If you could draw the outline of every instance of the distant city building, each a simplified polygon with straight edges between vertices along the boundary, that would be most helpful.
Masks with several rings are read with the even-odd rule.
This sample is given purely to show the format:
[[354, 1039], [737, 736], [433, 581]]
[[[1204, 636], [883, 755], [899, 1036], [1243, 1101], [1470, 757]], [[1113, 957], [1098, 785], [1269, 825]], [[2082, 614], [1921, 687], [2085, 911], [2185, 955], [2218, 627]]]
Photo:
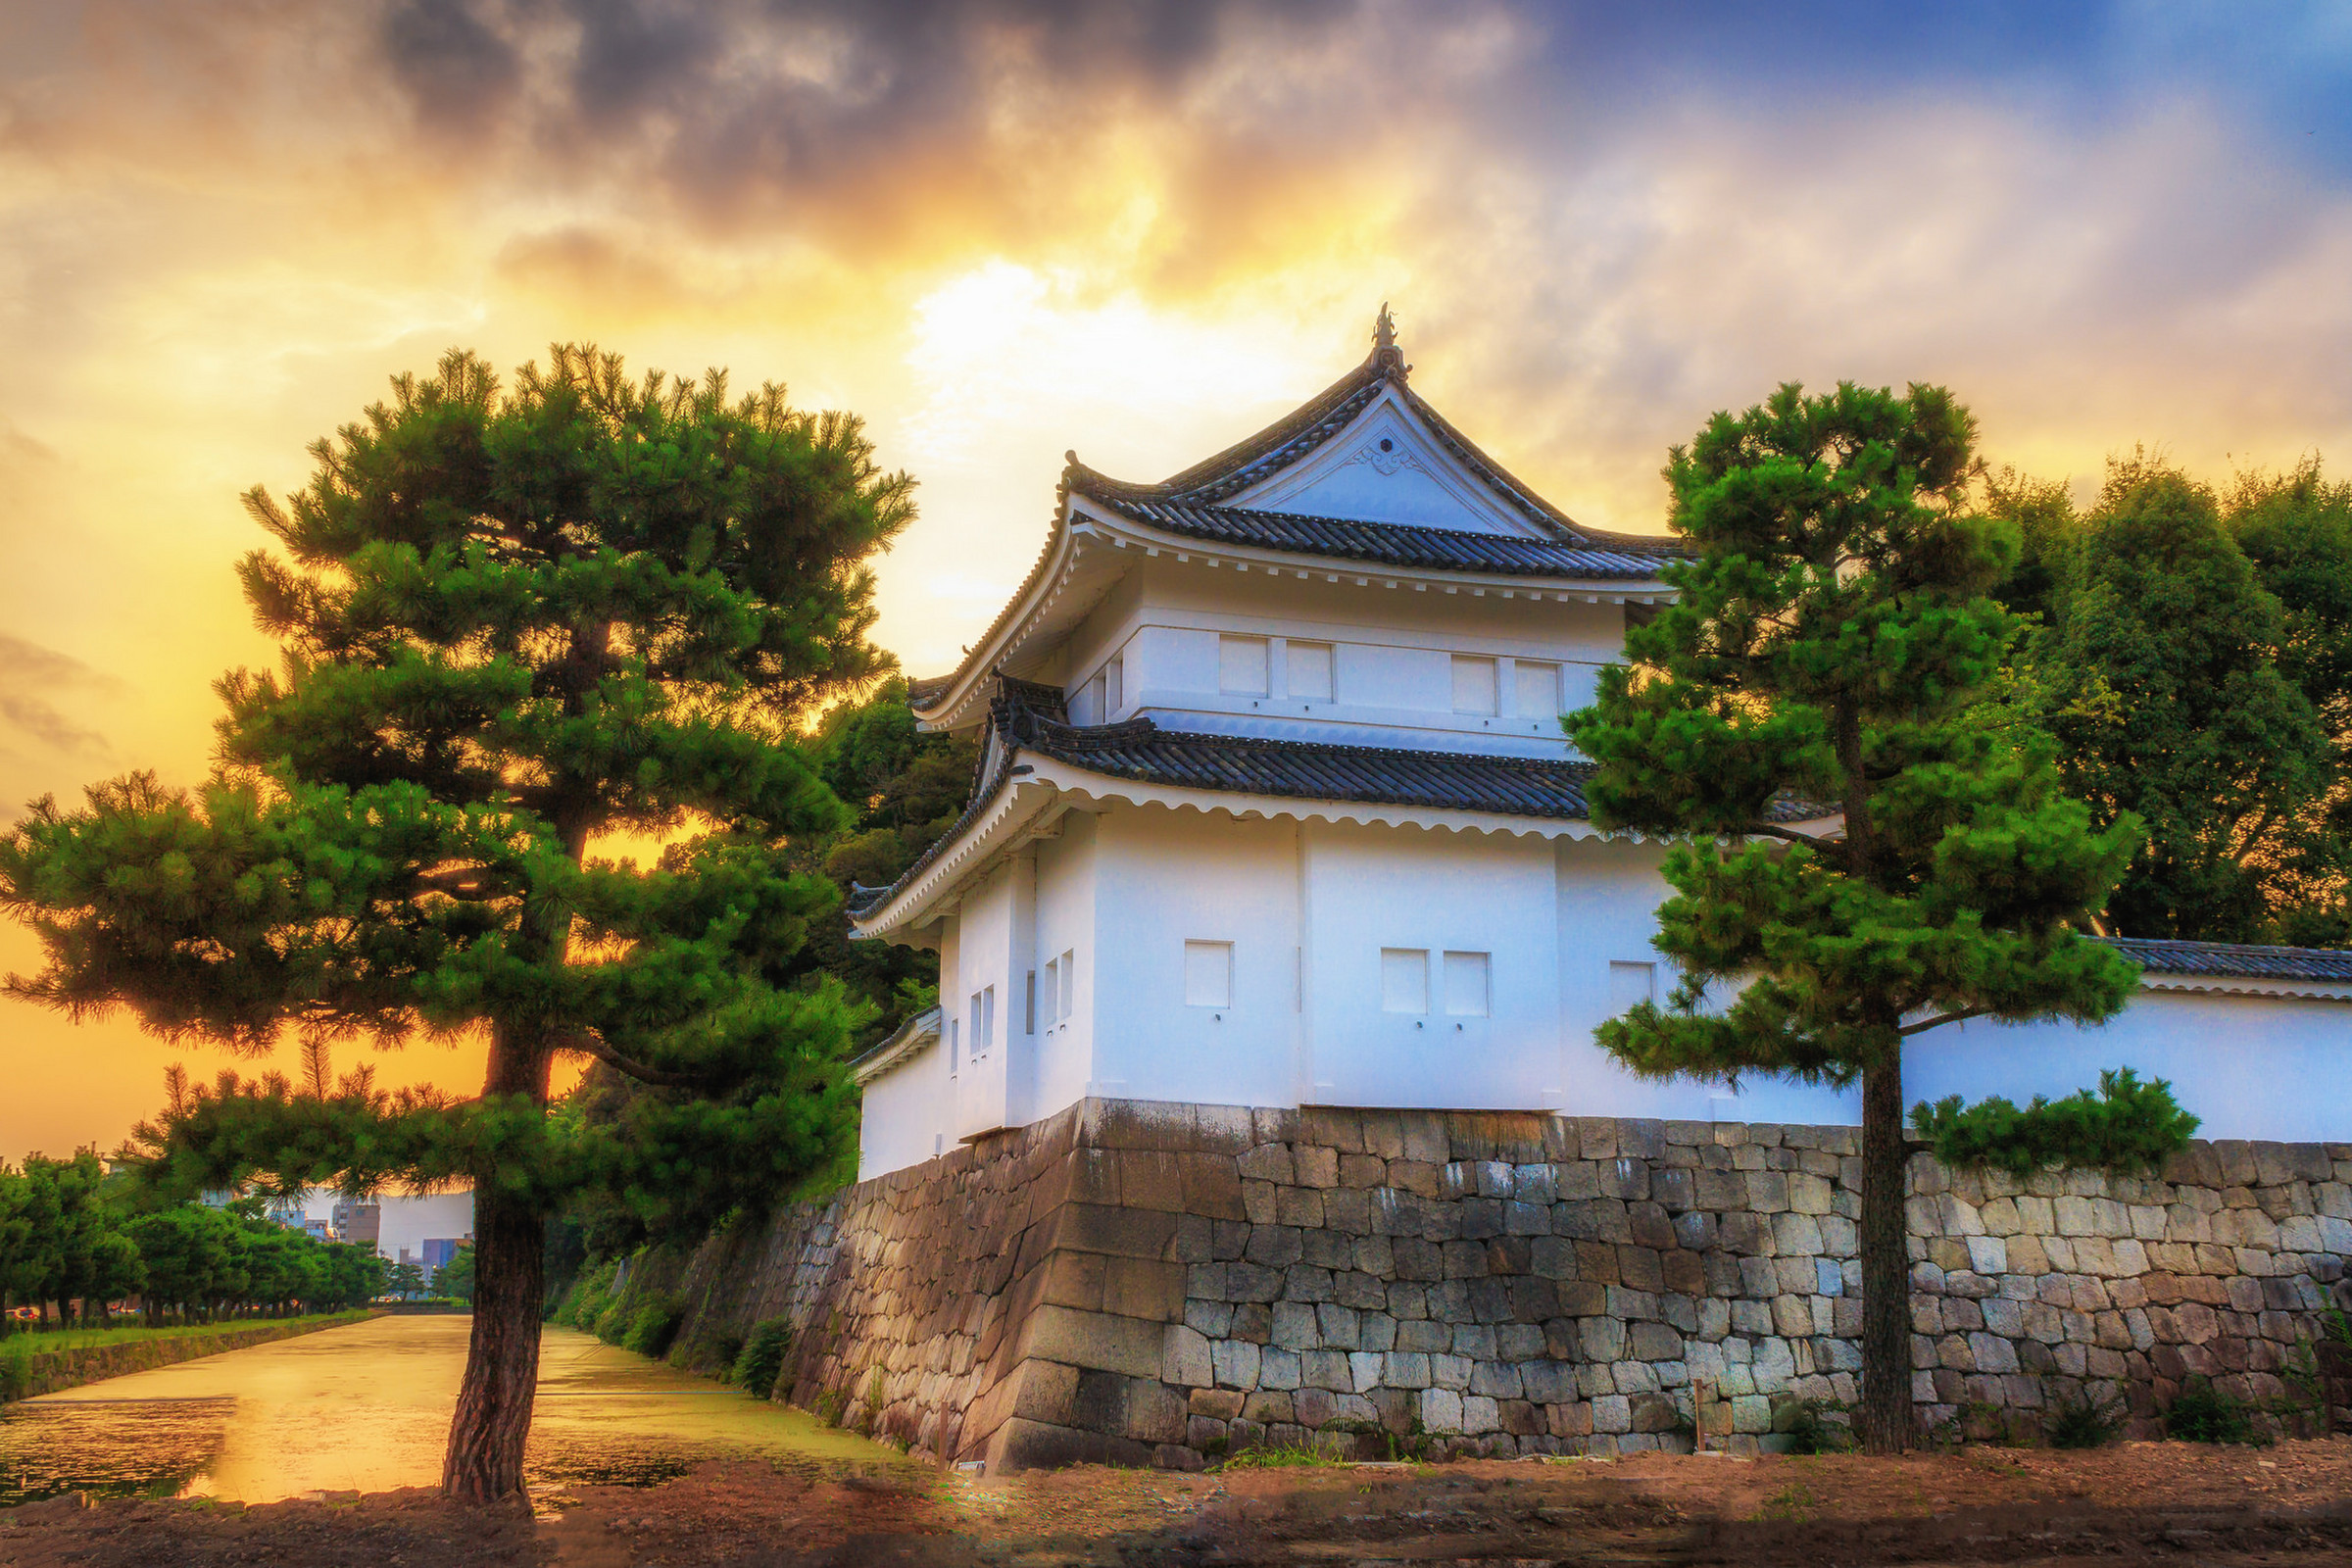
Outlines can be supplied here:
[[422, 1244], [418, 1259], [429, 1277], [431, 1273], [449, 1263], [462, 1247], [470, 1243], [469, 1235], [462, 1239], [426, 1239]]
[[346, 1200], [335, 1202], [329, 1222], [338, 1239], [343, 1242], [374, 1249], [380, 1241], [382, 1210], [380, 1203], [362, 1203]]

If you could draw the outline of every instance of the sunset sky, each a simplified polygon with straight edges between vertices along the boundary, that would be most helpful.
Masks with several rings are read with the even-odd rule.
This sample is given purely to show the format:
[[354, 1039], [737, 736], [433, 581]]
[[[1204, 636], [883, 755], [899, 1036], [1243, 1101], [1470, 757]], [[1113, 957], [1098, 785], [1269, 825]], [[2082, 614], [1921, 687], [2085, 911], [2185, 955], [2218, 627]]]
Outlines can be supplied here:
[[[1155, 479], [1256, 428], [1358, 361], [1380, 302], [1394, 302], [1417, 389], [1572, 515], [1614, 528], [1663, 527], [1665, 447], [1784, 379], [1945, 382], [1977, 411], [1988, 457], [2087, 488], [2108, 454], [2148, 442], [2203, 473], [2352, 457], [2352, 6], [2337, 4], [1597, 4], [1161, 0], [410, 0], [0, 1], [0, 821], [29, 799], [134, 767], [192, 783], [207, 767], [215, 675], [272, 654], [248, 623], [229, 568], [259, 539], [237, 494], [304, 479], [307, 445], [455, 344], [517, 366], [557, 339], [591, 339], [643, 367], [786, 382], [797, 402], [862, 414], [886, 463], [917, 475], [922, 516], [883, 564], [880, 638], [916, 674], [942, 670], [992, 615], [1041, 544], [1064, 449], [1116, 475]], [[125, 1017], [79, 1025], [0, 1004], [0, 1157], [115, 1143], [159, 1102], [162, 1065], [216, 1057], [143, 1039]], [[384, 1070], [475, 1088], [466, 1053], [417, 1045]], [[0, 928], [0, 969], [31, 965], [32, 942]]]

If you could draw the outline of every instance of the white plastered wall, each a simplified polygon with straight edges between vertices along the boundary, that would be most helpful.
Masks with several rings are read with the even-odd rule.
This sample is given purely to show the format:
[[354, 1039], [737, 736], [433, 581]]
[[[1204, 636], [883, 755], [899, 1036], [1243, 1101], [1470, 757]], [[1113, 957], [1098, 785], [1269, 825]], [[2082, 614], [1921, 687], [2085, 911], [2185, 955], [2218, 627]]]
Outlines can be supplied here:
[[[1274, 1105], [1298, 1103], [1298, 826], [1289, 821], [1248, 821], [1157, 808], [1121, 807], [1096, 818], [1097, 957], [1095, 1093], [1108, 1097]], [[1212, 970], [1225, 944], [1227, 1003], [1187, 1002], [1187, 942], [1204, 945], [1195, 959]]]
[[[1352, 1105], [1533, 1109], [1560, 1103], [1559, 1021], [1551, 847], [1539, 838], [1344, 823], [1306, 823], [1303, 827], [1307, 993], [1311, 1023], [1306, 1102]], [[1447, 953], [1486, 956], [1485, 1015], [1452, 1011], [1446, 973]], [[1397, 1007], [1384, 979], [1384, 950], [1402, 955], [1425, 954], [1426, 986], [1420, 1011]]]
[[[1095, 1004], [1097, 996], [1098, 818], [1075, 810], [1060, 817], [1057, 834], [1036, 843], [1036, 928], [1032, 946], [1039, 974], [1040, 1003], [1036, 1033], [1025, 1038], [1024, 1061], [1017, 1067], [1022, 1124], [1037, 1121], [1095, 1092]], [[1056, 990], [1063, 984], [1062, 964], [1071, 965], [1069, 1011], [1064, 1014], [1045, 998], [1047, 968], [1051, 962]]]
[[932, 1158], [948, 1147], [946, 1118], [949, 1108], [945, 1039], [906, 1057], [862, 1086], [858, 1175], [861, 1180]]
[[1972, 1101], [1998, 1093], [2023, 1105], [2035, 1094], [2055, 1099], [2097, 1085], [2100, 1071], [2130, 1065], [2143, 1081], [2166, 1078], [2182, 1107], [2201, 1118], [2199, 1137], [2283, 1141], [2352, 1141], [2352, 1002], [2260, 995], [2196, 993], [2142, 988], [2121, 1014], [2100, 1027], [2054, 1023], [2013, 1026], [1976, 1019], [1916, 1036], [1905, 1052], [1906, 1102], [1934, 1101], [1955, 1094]]
[[[1098, 723], [1148, 713], [1168, 728], [1545, 757], [1568, 754], [1555, 711], [1522, 710], [1517, 662], [1558, 667], [1559, 710], [1590, 703], [1601, 665], [1621, 656], [1625, 611], [1618, 604], [1538, 602], [1519, 592], [1428, 589], [1337, 583], [1138, 556], [1124, 578], [1048, 662], [1028, 674], [1063, 684], [1077, 722]], [[1268, 689], [1262, 695], [1221, 689], [1219, 635], [1267, 639]], [[1497, 660], [1497, 712], [1456, 712], [1451, 662], [1457, 654]], [[1332, 697], [1301, 696], [1302, 684], [1289, 679], [1287, 649], [1292, 641], [1330, 644], [1336, 653]], [[1098, 707], [1092, 683], [1116, 660], [1117, 697]]]

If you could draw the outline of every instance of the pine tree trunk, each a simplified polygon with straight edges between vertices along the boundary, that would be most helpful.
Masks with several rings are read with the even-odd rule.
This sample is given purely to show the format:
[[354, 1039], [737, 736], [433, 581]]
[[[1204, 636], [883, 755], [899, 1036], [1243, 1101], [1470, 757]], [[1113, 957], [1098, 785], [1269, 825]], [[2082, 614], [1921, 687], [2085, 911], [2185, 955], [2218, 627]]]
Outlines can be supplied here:
[[476, 1189], [474, 1232], [478, 1282], [473, 1308], [468, 1357], [450, 1434], [442, 1485], [445, 1494], [461, 1502], [487, 1503], [521, 1492], [524, 1448], [530, 1427], [539, 1354], [544, 1268], [544, 1217], [535, 1204]]
[[1862, 1337], [1863, 1376], [1859, 1434], [1867, 1452], [1895, 1454], [1908, 1448], [1914, 1440], [1905, 1200], [1906, 1146], [1903, 1134], [1903, 1092], [1899, 1044], [1883, 1064], [1866, 1070], [1863, 1082], [1863, 1191], [1860, 1234], [1863, 1314]]

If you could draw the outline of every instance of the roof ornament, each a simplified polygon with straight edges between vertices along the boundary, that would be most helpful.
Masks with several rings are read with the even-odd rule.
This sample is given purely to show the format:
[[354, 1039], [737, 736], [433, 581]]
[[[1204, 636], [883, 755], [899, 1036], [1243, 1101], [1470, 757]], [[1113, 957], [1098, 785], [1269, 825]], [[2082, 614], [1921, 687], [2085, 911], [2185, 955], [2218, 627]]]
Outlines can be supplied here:
[[1403, 381], [1411, 368], [1404, 361], [1396, 340], [1396, 323], [1388, 303], [1384, 301], [1375, 323], [1373, 361], [1386, 377]]

